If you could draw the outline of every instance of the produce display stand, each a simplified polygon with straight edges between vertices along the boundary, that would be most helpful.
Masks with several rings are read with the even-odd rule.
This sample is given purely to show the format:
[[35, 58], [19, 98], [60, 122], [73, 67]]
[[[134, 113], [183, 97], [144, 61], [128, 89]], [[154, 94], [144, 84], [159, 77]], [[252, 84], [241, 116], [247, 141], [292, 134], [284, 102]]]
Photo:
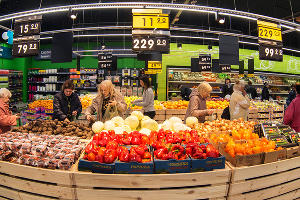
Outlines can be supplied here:
[[289, 159], [260, 165], [244, 167], [233, 167], [229, 164], [232, 170], [232, 174], [231, 181], [228, 193], [228, 200], [255, 199], [278, 199], [282, 200], [287, 199], [287, 200], [296, 199], [300, 197], [300, 157], [297, 157]]

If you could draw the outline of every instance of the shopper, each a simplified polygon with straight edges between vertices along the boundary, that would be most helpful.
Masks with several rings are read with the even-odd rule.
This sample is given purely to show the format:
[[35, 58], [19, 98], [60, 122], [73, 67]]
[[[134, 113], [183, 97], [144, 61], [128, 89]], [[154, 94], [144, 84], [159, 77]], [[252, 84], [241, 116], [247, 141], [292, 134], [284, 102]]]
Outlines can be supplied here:
[[0, 91], [0, 134], [8, 131], [12, 128], [10, 127], [13, 126], [17, 125], [17, 119], [19, 119], [19, 115], [12, 115], [11, 111], [9, 109], [9, 101], [12, 95], [10, 91], [9, 90], [5, 88], [1, 88]]
[[226, 80], [225, 78], [225, 84], [222, 88], [222, 96], [224, 99], [226, 95], [232, 95], [233, 91], [233, 84], [232, 86], [231, 81], [228, 77]]
[[291, 86], [291, 91], [289, 93], [288, 97], [286, 101], [287, 106], [289, 106], [289, 105], [293, 100], [294, 99], [296, 98], [296, 86], [297, 85], [293, 84]]
[[143, 98], [141, 99], [136, 100], [133, 102], [132, 103], [138, 106], [142, 106], [143, 107], [144, 115], [148, 116], [152, 119], [155, 117], [156, 113], [155, 114], [154, 103], [154, 95], [153, 90], [151, 86], [150, 80], [148, 76], [142, 76], [140, 79], [140, 84], [143, 88]]
[[193, 90], [190, 96], [190, 100], [188, 106], [185, 117], [185, 119], [186, 121], [186, 118], [192, 116], [197, 117], [199, 122], [204, 122], [205, 120], [205, 116], [211, 115], [214, 111], [213, 109], [207, 109], [206, 106], [206, 99], [209, 97], [212, 90], [212, 87], [206, 82], [202, 82], [204, 83], [199, 84], [199, 86]]
[[230, 107], [229, 105], [230, 113], [230, 118], [231, 120], [235, 119], [239, 119], [241, 118], [245, 120], [247, 120], [248, 112], [248, 110], [250, 106], [250, 101], [245, 90], [245, 84], [243, 80], [238, 80], [235, 84], [233, 88], [234, 91], [231, 97], [230, 102]]
[[98, 93], [97, 98], [93, 99], [92, 103], [86, 110], [85, 114], [88, 121], [94, 121], [93, 117], [92, 116], [96, 111], [97, 115], [97, 121], [105, 121], [110, 119], [104, 119], [104, 115], [107, 109], [110, 108], [115, 107], [118, 115], [119, 116], [123, 117], [124, 112], [126, 111], [127, 105], [123, 97], [120, 92], [115, 89], [114, 86], [110, 80], [103, 80], [98, 86]]
[[256, 99], [254, 98], [258, 97], [257, 91], [256, 88], [255, 89], [252, 85], [252, 83], [249, 79], [248, 83], [248, 87], [246, 89], [247, 94], [248, 94], [251, 99]]
[[270, 95], [269, 90], [269, 86], [267, 82], [265, 82], [264, 85], [262, 92], [262, 101], [267, 100], [269, 101]]
[[284, 124], [291, 126], [296, 132], [300, 132], [300, 84], [297, 84], [296, 86], [296, 90], [297, 94], [295, 99], [291, 102], [285, 112], [284, 119]]
[[62, 87], [62, 91], [60, 92], [54, 96], [53, 107], [53, 111], [54, 111], [53, 115], [53, 119], [57, 119], [61, 121], [65, 121], [68, 122], [72, 121], [79, 116], [82, 111], [82, 106], [79, 98], [77, 94], [75, 93], [74, 92], [74, 88], [75, 88], [72, 80], [69, 80], [65, 81]]
[[182, 99], [186, 101], [189, 101], [190, 99], [189, 97], [192, 91], [192, 89], [186, 86], [182, 85], [179, 86], [179, 87]]

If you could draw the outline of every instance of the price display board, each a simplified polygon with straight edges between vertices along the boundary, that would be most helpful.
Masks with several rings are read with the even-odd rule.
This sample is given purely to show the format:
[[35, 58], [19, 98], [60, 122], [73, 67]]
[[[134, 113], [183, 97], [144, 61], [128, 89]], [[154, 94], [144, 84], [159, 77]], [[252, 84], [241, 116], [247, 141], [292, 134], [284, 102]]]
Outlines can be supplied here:
[[112, 54], [110, 53], [99, 53], [98, 56], [98, 69], [106, 69], [111, 70], [113, 66]]
[[146, 14], [140, 13], [142, 14], [134, 13], [133, 16], [133, 24], [132, 28], [135, 29], [169, 29], [169, 15], [167, 14]]
[[279, 41], [282, 41], [282, 36], [281, 29], [280, 25], [273, 23], [257, 20], [258, 30], [258, 37], [264, 39]]
[[199, 65], [200, 71], [210, 71], [212, 70], [211, 59], [211, 55], [204, 54], [200, 54], [199, 57]]
[[26, 41], [14, 42], [12, 52], [13, 56], [18, 57], [22, 57], [38, 55], [39, 53], [39, 41], [37, 40], [28, 40]]
[[221, 71], [224, 72], [231, 72], [231, 65], [227, 64], [220, 64]]
[[167, 36], [162, 36], [150, 37], [146, 35], [135, 36], [135, 34], [132, 38], [132, 48], [133, 50], [138, 52], [147, 51], [166, 52], [168, 53], [170, 48], [169, 39]]
[[283, 52], [282, 47], [278, 46], [276, 46], [260, 44], [259, 49], [259, 59], [261, 60], [265, 60], [282, 61], [283, 59]]
[[37, 21], [33, 22], [22, 22], [15, 23], [14, 28], [14, 37], [25, 36], [34, 35], [38, 35], [40, 34], [41, 26], [41, 22]]

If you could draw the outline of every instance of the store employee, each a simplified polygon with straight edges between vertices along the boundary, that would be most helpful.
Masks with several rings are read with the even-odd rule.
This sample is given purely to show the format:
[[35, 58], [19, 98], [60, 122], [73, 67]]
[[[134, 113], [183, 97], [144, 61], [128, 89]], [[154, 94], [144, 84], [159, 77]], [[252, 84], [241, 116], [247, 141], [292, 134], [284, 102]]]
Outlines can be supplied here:
[[62, 91], [55, 95], [53, 103], [53, 108], [54, 112], [53, 119], [57, 119], [61, 121], [65, 121], [68, 122], [72, 121], [79, 116], [82, 111], [82, 106], [80, 100], [78, 96], [74, 91], [74, 85], [72, 81], [73, 80], [68, 80], [66, 81], [65, 81], [62, 87]]

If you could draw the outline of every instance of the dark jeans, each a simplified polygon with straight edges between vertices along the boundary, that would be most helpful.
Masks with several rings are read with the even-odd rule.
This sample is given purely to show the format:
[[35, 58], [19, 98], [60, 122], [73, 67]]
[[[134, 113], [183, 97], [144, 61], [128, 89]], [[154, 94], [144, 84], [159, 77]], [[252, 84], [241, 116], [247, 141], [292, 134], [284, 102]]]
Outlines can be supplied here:
[[155, 111], [152, 111], [148, 112], [144, 112], [144, 115], [150, 117], [152, 119], [155, 117], [156, 113]]

